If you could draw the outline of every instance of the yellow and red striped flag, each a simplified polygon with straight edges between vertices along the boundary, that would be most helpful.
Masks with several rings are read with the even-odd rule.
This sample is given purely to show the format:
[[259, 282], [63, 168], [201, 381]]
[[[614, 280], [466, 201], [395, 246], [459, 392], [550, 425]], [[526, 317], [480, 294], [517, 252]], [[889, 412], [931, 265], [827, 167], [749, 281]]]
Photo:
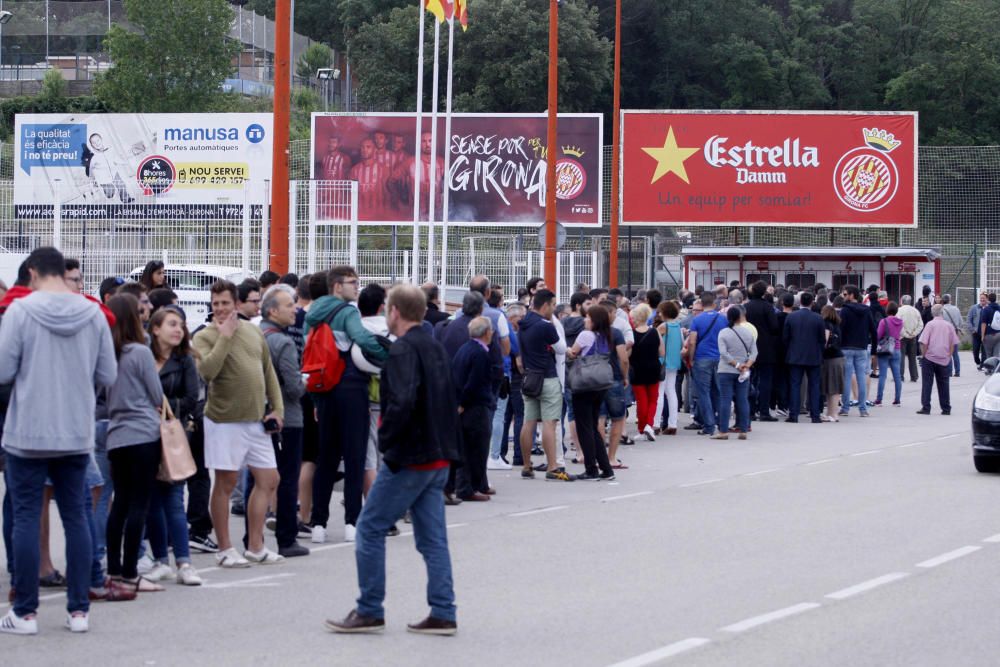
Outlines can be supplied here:
[[452, 9], [450, 0], [424, 0], [424, 3], [426, 10], [436, 16], [440, 23], [444, 23], [448, 14], [445, 8]]
[[454, 0], [453, 9], [454, 7], [453, 20], [455, 16], [457, 16], [462, 27], [463, 32], [468, 29], [468, 10], [467, 8], [468, 0]]

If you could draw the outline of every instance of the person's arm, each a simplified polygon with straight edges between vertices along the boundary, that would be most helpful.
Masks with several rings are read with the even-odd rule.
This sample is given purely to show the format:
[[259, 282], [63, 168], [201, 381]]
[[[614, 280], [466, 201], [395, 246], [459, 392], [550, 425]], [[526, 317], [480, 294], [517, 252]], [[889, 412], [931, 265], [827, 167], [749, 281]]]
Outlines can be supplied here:
[[665, 357], [665, 335], [657, 330], [657, 336], [659, 341], [658, 352], [658, 356], [662, 361]]
[[727, 329], [720, 332], [717, 341], [719, 351], [720, 359], [727, 364], [734, 367], [738, 367], [739, 363], [730, 350], [730, 338], [726, 331], [732, 331], [731, 329]]
[[[116, 381], [118, 372], [118, 365], [115, 353], [113, 341], [110, 329], [107, 325], [103, 315], [97, 317], [94, 326], [98, 328], [99, 346], [97, 361], [95, 368], [94, 382], [96, 386], [110, 387]], [[0, 346], [0, 350], [5, 349]]]
[[337, 318], [342, 318], [344, 329], [351, 341], [370, 354], [377, 360], [384, 361], [387, 355], [385, 350], [372, 333], [363, 326], [359, 311], [349, 305], [338, 314]]
[[197, 369], [199, 373], [206, 382], [211, 382], [219, 375], [232, 348], [234, 336], [225, 336], [218, 332], [214, 344], [208, 342], [208, 333], [211, 329], [207, 329], [194, 337], [194, 348], [198, 352]]
[[499, 336], [499, 343], [502, 355], [506, 357], [510, 354], [510, 347], [511, 347], [509, 338], [510, 334], [509, 325], [505, 316], [502, 312], [498, 318], [497, 329], [497, 333]]
[[876, 340], [880, 340], [884, 335], [885, 329], [887, 328], [885, 318], [878, 323], [876, 335]]
[[629, 384], [629, 359], [627, 345], [621, 344], [616, 347], [622, 373], [624, 385], [627, 387]]
[[182, 373], [182, 378], [184, 385], [184, 391], [183, 396], [176, 400], [176, 407], [172, 406], [175, 411], [176, 416], [180, 418], [185, 415], [192, 414], [197, 403], [200, 389], [196, 366], [193, 358], [189, 356], [184, 358]]
[[295, 345], [291, 338], [283, 337], [277, 356], [277, 372], [283, 380], [283, 392], [292, 400], [299, 400], [305, 393], [306, 387], [302, 380], [300, 367], [297, 361], [297, 355]]
[[691, 330], [683, 345], [682, 353], [690, 359], [693, 359], [696, 349], [698, 338], [698, 334], [696, 330]]
[[134, 348], [128, 359], [127, 366], [121, 370], [125, 373], [134, 372], [139, 376], [142, 386], [150, 401], [152, 406], [159, 410], [162, 406], [163, 398], [162, 386], [151, 351], [148, 347], [143, 346]]
[[757, 342], [751, 337], [750, 354], [747, 362], [743, 365], [745, 369], [750, 369], [754, 364], [758, 356], [758, 351]]
[[280, 385], [271, 358], [270, 351], [263, 334], [260, 334], [260, 353], [262, 356], [262, 367], [264, 374], [266, 394], [267, 400], [271, 407], [271, 412], [266, 415], [264, 419], [275, 418], [279, 421], [279, 425], [283, 425], [284, 405]]
[[4, 316], [0, 329], [0, 384], [9, 384], [15, 380], [20, 366], [22, 338], [21, 333], [23, 328], [20, 308], [15, 309], [12, 305]]
[[558, 355], [566, 353], [566, 342], [562, 332], [561, 327], [550, 322], [552, 329], [548, 342], [551, 347], [553, 352]]

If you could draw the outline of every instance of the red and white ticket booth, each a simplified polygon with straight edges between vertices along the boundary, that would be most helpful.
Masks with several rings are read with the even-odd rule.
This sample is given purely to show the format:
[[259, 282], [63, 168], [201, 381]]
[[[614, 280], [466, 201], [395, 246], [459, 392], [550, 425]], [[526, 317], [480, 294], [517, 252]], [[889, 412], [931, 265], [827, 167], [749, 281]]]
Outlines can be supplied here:
[[685, 289], [693, 290], [699, 285], [709, 288], [734, 281], [746, 286], [760, 279], [771, 285], [795, 286], [801, 289], [821, 283], [829, 289], [838, 290], [849, 283], [863, 289], [875, 283], [887, 292], [890, 299], [898, 302], [902, 295], [919, 296], [926, 284], [935, 294], [940, 293], [940, 254], [932, 249], [894, 248], [813, 248], [809, 249], [721, 247], [686, 247], [682, 250]]

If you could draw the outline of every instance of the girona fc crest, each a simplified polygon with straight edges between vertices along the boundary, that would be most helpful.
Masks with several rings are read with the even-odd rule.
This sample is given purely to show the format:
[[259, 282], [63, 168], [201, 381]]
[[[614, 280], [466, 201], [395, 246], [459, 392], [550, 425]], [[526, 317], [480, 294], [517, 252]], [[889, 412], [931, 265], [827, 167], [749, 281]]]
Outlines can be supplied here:
[[556, 194], [558, 199], [565, 200], [572, 200], [582, 194], [586, 186], [587, 180], [586, 172], [581, 164], [576, 160], [569, 158], [561, 158], [556, 163]]
[[898, 189], [899, 177], [897, 168], [889, 154], [902, 143], [885, 130], [873, 129], [864, 129], [863, 134], [866, 145], [847, 152], [839, 161], [834, 171], [834, 189], [839, 199], [847, 206], [859, 212], [871, 212], [881, 209], [892, 201]]

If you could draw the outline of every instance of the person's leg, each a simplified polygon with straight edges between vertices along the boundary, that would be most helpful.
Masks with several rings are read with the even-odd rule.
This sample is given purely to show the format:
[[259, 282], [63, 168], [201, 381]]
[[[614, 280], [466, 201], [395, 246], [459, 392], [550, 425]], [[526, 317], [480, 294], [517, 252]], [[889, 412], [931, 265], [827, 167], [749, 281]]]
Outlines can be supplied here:
[[54, 573], [55, 569], [51, 559], [50, 544], [50, 511], [53, 494], [53, 490], [50, 484], [46, 484], [43, 493], [43, 497], [41, 506], [40, 539], [40, 576], [46, 577]]
[[520, 443], [520, 450], [522, 463], [525, 469], [531, 467], [531, 451], [533, 447], [536, 426], [540, 417], [540, 402], [537, 398], [524, 397], [524, 419], [520, 433], [519, 439]]
[[424, 558], [428, 578], [427, 591], [427, 600], [431, 616], [441, 620], [456, 621], [456, 612], [450, 555], [448, 545], [445, 514], [440, 491], [443, 476], [440, 470], [420, 474], [424, 479], [425, 488], [412, 503], [413, 527], [416, 548]]
[[96, 494], [89, 492], [85, 493], [85, 512], [87, 517], [88, 531], [90, 534], [92, 549], [92, 555], [90, 565], [90, 571], [89, 584], [92, 589], [104, 589], [104, 572], [101, 553], [98, 551], [97, 540], [97, 523], [95, 511], [96, 502], [95, 495], [99, 500], [101, 488], [97, 487]]
[[[587, 473], [596, 474], [598, 469], [595, 455], [598, 444], [596, 440], [597, 436], [596, 423], [597, 415], [595, 414], [594, 395], [599, 392], [580, 392], [572, 395], [574, 411], [577, 423], [578, 445]], [[597, 404], [595, 412], [599, 413], [599, 404]]]
[[591, 418], [593, 425], [592, 432], [592, 436], [594, 444], [594, 456], [597, 466], [601, 472], [607, 476], [613, 475], [614, 471], [608, 449], [604, 443], [603, 436], [598, 426], [601, 415], [601, 409], [605, 402], [605, 396], [607, 392], [593, 392], [589, 409]]
[[711, 380], [710, 388], [711, 410], [717, 423], [720, 401], [720, 391], [718, 377], [718, 361], [713, 361], [710, 368]]
[[884, 395], [884, 390], [891, 359], [891, 355], [886, 355], [882, 354], [877, 356], [879, 377], [878, 377], [876, 402], [882, 403]]
[[923, 356], [920, 361], [920, 370], [922, 378], [921, 397], [921, 409], [926, 412], [930, 412], [930, 402], [932, 385], [934, 381], [933, 361], [932, 363]]
[[364, 468], [363, 487], [363, 497], [366, 497], [375, 479], [379, 463], [378, 446], [378, 421], [380, 413], [378, 406], [369, 403], [368, 409], [369, 421]]
[[187, 519], [190, 525], [190, 533], [201, 538], [207, 537], [211, 534], [213, 527], [209, 506], [211, 494], [211, 476], [205, 465], [205, 434], [203, 420], [195, 420], [195, 427], [189, 434], [189, 442], [192, 454], [196, 464], [196, 474], [186, 481], [188, 492]]
[[903, 381], [902, 370], [901, 366], [902, 362], [901, 350], [895, 350], [893, 354], [890, 358], [890, 365], [892, 372], [895, 392], [894, 395], [894, 403], [900, 403]]
[[124, 579], [133, 580], [138, 576], [137, 563], [152, 492], [161, 457], [161, 445], [159, 441], [125, 447], [128, 464], [127, 472], [133, 476], [130, 497], [125, 517], [123, 538], [121, 574]]
[[870, 358], [866, 350], [862, 350], [855, 358], [856, 375], [858, 384], [859, 399], [859, 410], [863, 413], [867, 413], [868, 409], [867, 405], [868, 385], [870, 378]]
[[110, 464], [106, 444], [107, 436], [108, 420], [96, 420], [95, 425], [95, 445], [94, 456], [104, 482], [94, 508], [94, 517], [96, 536], [95, 550], [102, 559], [106, 551], [106, 531], [109, 509], [114, 490], [110, 470]]
[[[518, 385], [516, 393], [512, 388], [511, 402], [514, 404], [514, 414], [512, 430], [512, 441], [519, 444], [513, 447], [513, 455], [512, 465], [517, 465], [516, 461], [522, 457], [521, 450], [519, 445], [525, 419], [525, 409], [524, 398], [520, 391], [520, 385]], [[522, 466], [524, 461], [521, 461]]]
[[494, 461], [499, 460], [506, 430], [506, 419], [509, 396], [498, 399], [497, 406], [494, 412], [491, 425], [490, 456]]
[[550, 419], [542, 422], [542, 447], [547, 460], [548, 470], [555, 470], [558, 466], [556, 450], [556, 428], [558, 423], [558, 419]]
[[303, 428], [287, 427], [282, 430], [282, 440], [280, 448], [276, 453], [278, 481], [276, 511], [276, 538], [279, 548], [289, 547], [295, 543], [298, 531], [296, 502], [299, 485], [299, 473], [302, 466], [302, 448]]
[[339, 427], [337, 433], [344, 459], [344, 474], [345, 524], [356, 526], [362, 507], [362, 497], [365, 457], [367, 450], [369, 421], [368, 410], [367, 387], [363, 384], [343, 382], [331, 392], [340, 409], [337, 421]]
[[972, 350], [973, 354], [974, 362], [977, 367], [981, 364], [982, 360], [981, 359], [980, 353], [982, 345], [982, 340], [978, 333], [974, 333], [972, 336]]
[[744, 433], [748, 433], [750, 429], [750, 407], [749, 398], [750, 388], [749, 381], [738, 382], [738, 374], [732, 384], [733, 398], [736, 418], [735, 423], [736, 430]]
[[[342, 455], [342, 444], [340, 440], [340, 408], [332, 398], [332, 392], [314, 395], [314, 399], [318, 412], [319, 451], [316, 471], [313, 484], [312, 501], [313, 505], [309, 523], [313, 526], [326, 527], [329, 520], [331, 499], [337, 471]], [[367, 402], [367, 392], [363, 397]]]
[[166, 522], [170, 542], [173, 548], [174, 561], [177, 566], [191, 562], [189, 540], [189, 534], [184, 505], [184, 483], [177, 483], [165, 484], [157, 482], [163, 504], [163, 512]]
[[953, 372], [956, 377], [960, 376], [960, 363], [959, 346], [956, 346], [953, 352], [952, 359]]
[[[417, 497], [426, 487], [425, 481], [431, 473], [412, 471], [402, 467], [396, 474], [383, 461], [367, 501], [358, 519], [355, 550], [358, 581], [360, 592], [357, 602], [357, 611], [360, 615], [377, 618], [384, 618], [385, 576], [385, 540], [387, 532], [407, 509], [413, 510], [412, 506]], [[441, 481], [435, 486], [436, 500], [443, 510], [444, 481], [447, 476], [447, 467], [434, 471], [434, 478]]]
[[159, 563], [169, 564], [169, 549], [167, 520], [165, 516], [165, 494], [169, 492], [168, 486], [162, 482], [157, 481], [152, 489], [146, 523], [145, 533], [151, 548], [153, 559]]
[[774, 366], [771, 364], [763, 364], [758, 367], [755, 366], [758, 372], [758, 393], [756, 403], [756, 408], [751, 405], [751, 412], [755, 409], [760, 416], [765, 419], [770, 418], [770, 406], [774, 374]]
[[710, 434], [714, 432], [716, 425], [712, 396], [715, 380], [711, 369], [717, 362], [710, 360], [695, 360], [693, 367], [693, 376], [698, 404], [698, 415], [703, 431]]
[[452, 468], [454, 472], [449, 474], [449, 478], [446, 484], [445, 492], [453, 493], [462, 499], [472, 496], [478, 489], [474, 488], [472, 466], [476, 447], [475, 440], [478, 432], [477, 415], [474, 410], [470, 409], [459, 415], [459, 421], [462, 437], [459, 446], [459, 452], [461, 459], [461, 464], [456, 466], [453, 462]]
[[793, 421], [798, 421], [801, 409], [801, 390], [802, 378], [804, 371], [804, 367], [797, 365], [789, 366], [790, 386], [787, 408], [789, 415], [787, 419]]
[[821, 413], [821, 366], [808, 366], [806, 370], [808, 385], [809, 409], [811, 420], [819, 420]]
[[215, 531], [217, 544], [220, 552], [232, 547], [229, 525], [229, 497], [237, 483], [238, 471], [216, 470], [214, 484], [211, 491], [210, 502], [210, 509], [212, 521]]
[[86, 471], [90, 460], [89, 454], [50, 458], [48, 470], [65, 535], [65, 549], [67, 588], [67, 611], [71, 614], [75, 612], [88, 612], [90, 607], [89, 596], [90, 571], [93, 559], [93, 547], [86, 509], [86, 497], [91, 493], [85, 482]]
[[312, 505], [312, 494], [314, 479], [317, 467], [315, 462], [303, 461], [299, 472], [298, 493], [298, 502], [299, 506], [298, 515], [298, 519], [303, 523], [308, 523], [311, 517]]
[[936, 379], [939, 403], [943, 413], [950, 413], [951, 409], [950, 396], [950, 378], [952, 373], [950, 364], [944, 365], [934, 364], [934, 368]]
[[840, 414], [845, 416], [849, 414], [850, 404], [854, 378], [854, 371], [853, 350], [843, 349], [844, 361], [844, 386], [841, 401]]
[[479, 407], [478, 429], [471, 453], [471, 476], [473, 489], [484, 493], [490, 489], [487, 468], [487, 460], [490, 454], [492, 426], [492, 412], [487, 406]]
[[247, 503], [246, 512], [248, 523], [248, 548], [255, 553], [261, 552], [264, 548], [264, 524], [270, 499], [278, 487], [278, 472], [276, 468], [259, 468], [250, 466], [249, 469], [254, 481], [254, 486]]
[[22, 458], [8, 452], [6, 456], [7, 477], [13, 517], [12, 538], [13, 560], [15, 564], [12, 583], [15, 593], [13, 612], [20, 617], [35, 613], [39, 604], [40, 510], [48, 466], [45, 460]]
[[666, 408], [669, 413], [666, 418], [665, 422], [667, 427], [676, 429], [678, 421], [678, 413], [679, 409], [678, 404], [679, 395], [675, 389], [677, 370], [667, 370], [664, 384], [667, 388], [665, 393], [666, 403]]
[[117, 578], [122, 577], [122, 545], [126, 519], [132, 496], [135, 477], [131, 472], [131, 457], [127, 447], [109, 451], [112, 478], [115, 490], [109, 513], [106, 538], [107, 552], [107, 572], [110, 577]]
[[733, 401], [734, 385], [739, 375], [728, 373], [721, 373], [718, 377], [720, 388], [719, 417], [718, 426], [719, 433], [725, 434], [729, 431], [732, 401]]
[[14, 561], [14, 555], [13, 534], [14, 522], [13, 505], [11, 497], [11, 483], [5, 468], [3, 474], [5, 487], [2, 504], [2, 530], [5, 553], [6, 569], [10, 579], [12, 580], [14, 569], [13, 565]]

